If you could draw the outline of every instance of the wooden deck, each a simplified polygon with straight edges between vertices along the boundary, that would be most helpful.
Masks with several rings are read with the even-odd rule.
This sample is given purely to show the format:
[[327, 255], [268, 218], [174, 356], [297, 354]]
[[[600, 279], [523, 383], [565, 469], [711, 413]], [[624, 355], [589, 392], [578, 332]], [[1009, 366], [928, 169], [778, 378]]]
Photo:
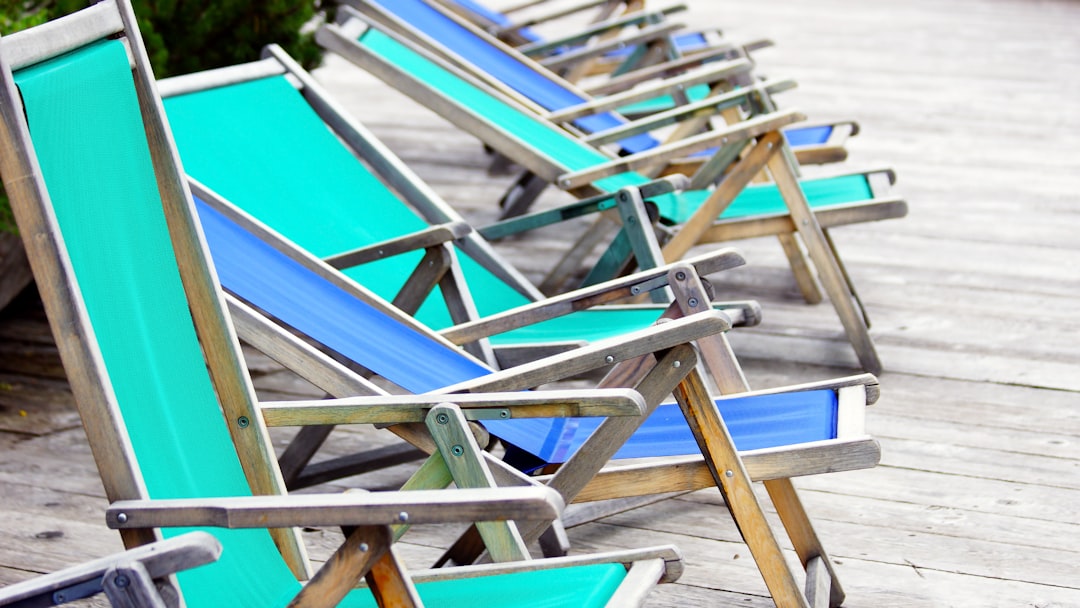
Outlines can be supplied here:
[[[721, 24], [730, 38], [772, 37], [778, 46], [757, 53], [762, 74], [796, 79], [801, 87], [780, 99], [817, 119], [857, 118], [864, 129], [849, 145], [852, 167], [893, 166], [912, 211], [907, 219], [834, 231], [834, 236], [874, 322], [873, 333], [887, 370], [881, 377], [883, 397], [869, 412], [868, 428], [883, 443], [883, 463], [876, 469], [797, 481], [848, 592], [847, 606], [1036, 606], [1042, 608], [1080, 606], [1080, 251], [1075, 236], [1080, 230], [1080, 3], [1067, 0], [971, 0], [868, 3], [851, 0], [728, 2], [690, 1], [693, 24]], [[0, 314], [0, 585], [120, 549], [119, 537], [103, 525], [103, 493], [46, 327], [31, 296]], [[683, 550], [689, 567], [679, 583], [658, 589], [649, 599], [652, 606], [768, 606], [763, 583], [714, 491], [702, 491], [571, 530], [575, 551], [674, 543]], [[731, 338], [755, 389], [852, 373], [855, 361], [830, 306], [802, 305], [775, 241], [739, 242], [751, 264], [715, 281], [726, 297], [760, 299], [766, 316], [760, 328], [736, 332]], [[333, 57], [317, 77], [443, 195], [479, 223], [495, 218], [495, 200], [511, 177], [486, 175], [487, 159], [474, 140]], [[538, 277], [564, 235], [551, 233], [499, 245], [527, 272]], [[251, 366], [266, 397], [314, 393], [255, 356]], [[420, 563], [450, 539], [444, 530], [421, 531], [405, 545], [407, 557]], [[315, 555], [325, 555], [337, 531], [308, 531]], [[399, 484], [406, 467], [359, 481], [368, 487]], [[346, 450], [369, 435], [340, 432], [332, 449]], [[566, 200], [550, 193], [544, 203]]]

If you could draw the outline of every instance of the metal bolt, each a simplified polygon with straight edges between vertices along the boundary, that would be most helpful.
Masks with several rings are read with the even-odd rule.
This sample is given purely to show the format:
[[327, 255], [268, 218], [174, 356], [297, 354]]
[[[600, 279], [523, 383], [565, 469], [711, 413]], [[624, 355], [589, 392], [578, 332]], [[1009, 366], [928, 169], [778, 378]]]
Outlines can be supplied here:
[[725, 472], [725, 476], [729, 478], [732, 478], [734, 474], [732, 470], [726, 470]]
[[632, 288], [631, 286], [631, 291], [632, 295], [637, 295], [641, 292], [641, 287], [639, 286], [633, 286]]
[[809, 224], [809, 220], [807, 219], [803, 219], [802, 222], [803, 225], [807, 225]]
[[773, 143], [771, 142], [770, 141], [767, 145], [767, 149], [770, 149], [770, 151], [773, 147]]
[[397, 518], [400, 522], [404, 523], [408, 521], [409, 517], [408, 513], [404, 511], [403, 511], [399, 513]]
[[237, 423], [240, 428], [244, 428], [248, 427], [250, 423], [249, 419], [245, 416], [241, 416], [237, 418]]
[[358, 550], [361, 552], [367, 552], [369, 549], [369, 545], [363, 542], [358, 545]]
[[699, 302], [697, 298], [692, 297], [688, 299], [688, 302], [689, 306], [693, 308], [698, 306]]
[[126, 523], [128, 520], [128, 516], [124, 513], [119, 513], [117, 516], [117, 521], [122, 524]]
[[464, 448], [460, 445], [453, 445], [451, 448], [451, 453], [455, 456], [461, 456], [464, 452]]
[[118, 574], [114, 580], [115, 585], [119, 588], [126, 588], [130, 583], [128, 577], [122, 574]]
[[605, 358], [605, 362], [609, 364], [613, 363], [615, 359], [612, 355], [607, 355]]
[[385, 255], [384, 254], [384, 250], [383, 249], [379, 249], [378, 251], [378, 255], [381, 256]]
[[440, 413], [436, 415], [436, 422], [439, 424], [448, 424], [449, 420], [449, 415], [445, 413]]
[[626, 219], [629, 224], [633, 224], [636, 223], [636, 219], [634, 216], [630, 216]]
[[57, 592], [53, 594], [53, 603], [58, 605], [61, 604], [66, 603], [66, 596], [61, 592]]
[[686, 278], [686, 273], [682, 271], [678, 271], [675, 275], [676, 280], [681, 281], [685, 280]]
[[676, 361], [673, 362], [673, 367], [676, 368], [680, 368], [681, 366], [681, 361], [676, 360]]
[[510, 418], [510, 411], [506, 409], [504, 409], [499, 411], [499, 417], [503, 419], [507, 419]]
[[727, 138], [726, 136], [721, 138], [721, 144], [727, 144], [728, 142], [728, 136]]

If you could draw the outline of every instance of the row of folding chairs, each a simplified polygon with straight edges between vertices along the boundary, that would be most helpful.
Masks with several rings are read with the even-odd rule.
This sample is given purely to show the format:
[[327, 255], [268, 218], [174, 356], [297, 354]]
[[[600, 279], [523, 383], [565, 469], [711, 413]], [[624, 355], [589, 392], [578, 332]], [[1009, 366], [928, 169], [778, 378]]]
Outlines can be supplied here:
[[[790, 479], [799, 476], [870, 467], [880, 460], [879, 446], [864, 430], [864, 409], [877, 399], [877, 380], [869, 374], [767, 391], [750, 391], [724, 332], [760, 320], [756, 302], [717, 302], [703, 278], [744, 263], [737, 251], [721, 248], [688, 258], [689, 246], [765, 234], [801, 239], [867, 370], [878, 368], [857, 304], [824, 227], [903, 215], [903, 201], [875, 195], [876, 173], [851, 173], [817, 188], [794, 170], [797, 113], [775, 111], [766, 84], [746, 79], [745, 45], [701, 54], [700, 70], [654, 88], [541, 106], [467, 54], [485, 46], [522, 65], [544, 45], [517, 50], [462, 18], [463, 9], [419, 2], [364, 4], [319, 31], [319, 41], [439, 112], [527, 171], [504, 202], [508, 218], [490, 227], [473, 228], [278, 47], [269, 47], [261, 61], [155, 82], [127, 1], [108, 0], [50, 23], [0, 39], [3, 85], [0, 169], [110, 503], [105, 519], [135, 552], [0, 591], [4, 602], [75, 596], [103, 589], [117, 605], [158, 605], [181, 595], [189, 605], [455, 605], [466, 601], [494, 605], [637, 605], [654, 584], [676, 580], [683, 566], [671, 546], [569, 557], [565, 527], [682, 492], [717, 486], [778, 606], [839, 605], [845, 593]], [[581, 286], [548, 297], [500, 256], [492, 238], [591, 214], [615, 225], [604, 255]], [[593, 34], [546, 47], [547, 65], [571, 66], [570, 56], [599, 57], [577, 73], [630, 83], [655, 69], [656, 50], [591, 49]], [[245, 341], [334, 398], [299, 402], [261, 402], [255, 397], [238, 342]], [[392, 546], [410, 525], [472, 523], [440, 561], [457, 567], [410, 572]], [[289, 490], [351, 475], [417, 455], [424, 457], [400, 492], [289, 494]], [[311, 464], [334, 425], [379, 425], [402, 439], [393, 454], [365, 452]], [[343, 545], [313, 572], [298, 528], [341, 526]], [[730, 125], [697, 124], [676, 142], [648, 141], [650, 130], [705, 108], [726, 116]], [[793, 573], [752, 483], [763, 482], [806, 574]], [[564, 208], [527, 213], [528, 203], [549, 183], [582, 198]], [[555, 390], [546, 386], [598, 370], [603, 376], [591, 389]], [[302, 427], [282, 455], [272, 449], [269, 427]], [[456, 51], [413, 26], [428, 22], [468, 43]], [[710, 94], [694, 102], [676, 92], [707, 81]], [[648, 30], [629, 13], [601, 18]], [[573, 246], [558, 267], [579, 263], [582, 246]], [[383, 11], [390, 7], [421, 11], [406, 19]], [[651, 304], [611, 304], [654, 294]], [[569, 82], [529, 65], [549, 83]], [[766, 169], [772, 183], [751, 184]]]

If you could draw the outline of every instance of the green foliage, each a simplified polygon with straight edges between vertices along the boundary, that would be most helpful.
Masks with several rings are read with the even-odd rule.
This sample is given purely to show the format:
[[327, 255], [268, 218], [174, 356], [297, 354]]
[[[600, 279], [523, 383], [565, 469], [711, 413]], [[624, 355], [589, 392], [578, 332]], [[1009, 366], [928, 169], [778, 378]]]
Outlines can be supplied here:
[[[316, 67], [321, 60], [321, 49], [316, 45], [310, 32], [302, 33], [322, 12], [323, 0], [131, 0], [155, 75], [160, 78], [257, 60], [263, 46], [276, 42], [308, 69]], [[87, 0], [0, 0], [0, 33], [8, 34], [87, 7]], [[6, 195], [0, 187], [0, 231], [15, 232]]]

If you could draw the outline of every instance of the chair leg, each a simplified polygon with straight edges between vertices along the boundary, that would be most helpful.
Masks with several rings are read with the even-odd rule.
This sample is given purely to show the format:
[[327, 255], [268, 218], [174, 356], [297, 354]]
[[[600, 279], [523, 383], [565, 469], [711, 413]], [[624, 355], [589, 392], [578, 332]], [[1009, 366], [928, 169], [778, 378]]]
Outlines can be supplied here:
[[808, 263], [796, 239], [793, 234], [784, 233], [777, 236], [784, 252], [798, 287], [805, 301], [810, 304], [817, 304], [821, 302], [822, 296]]
[[779, 544], [753, 491], [751, 480], [736, 452], [733, 442], [699, 374], [695, 370], [681, 382], [674, 393], [697, 440], [713, 477], [738, 528], [754, 559], [777, 606], [786, 607], [809, 607], [807, 600], [786, 562]]
[[[763, 482], [794, 547], [807, 571], [807, 582], [808, 596], [812, 588], [818, 598], [813, 605], [839, 606], [843, 602], [845, 594], [837, 576], [833, 564], [824, 549], [820, 540], [790, 479], [779, 479]], [[822, 598], [821, 589], [829, 590]]]
[[[443, 457], [457, 487], [462, 488], [495, 488], [496, 483], [482, 456], [465, 417], [457, 406], [447, 403], [432, 408], [426, 418], [425, 422]], [[488, 522], [479, 522], [475, 524], [493, 560], [499, 562], [529, 560], [529, 552], [514, 521]]]
[[882, 366], [863, 319], [856, 308], [852, 291], [842, 272], [821, 228], [809, 207], [793, 170], [783, 155], [775, 154], [767, 162], [768, 169], [785, 201], [799, 234], [816, 269], [820, 281], [832, 303], [864, 369], [872, 373], [880, 373]]

